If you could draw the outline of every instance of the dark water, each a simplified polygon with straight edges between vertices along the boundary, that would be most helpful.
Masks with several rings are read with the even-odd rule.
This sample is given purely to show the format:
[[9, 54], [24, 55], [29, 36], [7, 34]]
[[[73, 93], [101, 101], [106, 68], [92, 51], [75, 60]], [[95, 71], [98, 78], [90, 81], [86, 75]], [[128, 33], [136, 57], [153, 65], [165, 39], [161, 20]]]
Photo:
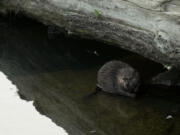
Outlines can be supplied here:
[[[37, 111], [44, 116], [51, 119], [54, 123], [65, 130], [70, 135], [157, 135], [180, 135], [180, 92], [178, 88], [172, 88], [152, 86], [147, 84], [150, 78], [160, 72], [165, 71], [161, 65], [136, 55], [105, 44], [94, 41], [71, 38], [61, 34], [52, 34], [47, 32], [52, 32], [51, 29], [31, 20], [24, 18], [18, 18], [14, 17], [6, 18], [1, 17], [0, 22], [0, 71], [4, 73], [13, 84], [17, 87], [19, 95], [22, 101], [33, 101], [33, 104]], [[125, 97], [106, 94], [107, 93], [99, 92], [95, 93], [96, 81], [96, 75], [99, 68], [107, 61], [117, 59], [127, 62], [136, 68], [140, 72], [142, 79], [144, 85], [140, 88], [144, 93], [136, 99], [130, 99]], [[46, 128], [42, 126], [38, 126], [37, 128], [45, 130]], [[23, 121], [19, 124], [27, 123], [27, 121]], [[18, 115], [19, 119], [21, 119], [21, 115]], [[1, 125], [5, 121], [0, 121]], [[17, 135], [16, 131], [14, 131], [14, 135]], [[62, 132], [60, 135], [64, 135]], [[12, 106], [7, 107], [12, 108]]]

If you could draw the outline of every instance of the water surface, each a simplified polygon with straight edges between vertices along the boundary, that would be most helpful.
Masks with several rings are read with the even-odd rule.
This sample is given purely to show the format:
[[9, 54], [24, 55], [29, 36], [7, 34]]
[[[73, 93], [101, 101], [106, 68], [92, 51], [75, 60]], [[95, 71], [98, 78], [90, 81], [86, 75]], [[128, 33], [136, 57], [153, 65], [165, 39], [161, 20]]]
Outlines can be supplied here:
[[[3, 135], [37, 135], [41, 134], [46, 135], [68, 135], [65, 130], [59, 127], [48, 118], [44, 116], [39, 114], [35, 109], [33, 105], [33, 101], [29, 102], [20, 99], [17, 93], [18, 90], [15, 85], [13, 85], [11, 81], [1, 72], [0, 73], [0, 84], [1, 82], [0, 89], [1, 89], [0, 102], [1, 109], [0, 118], [1, 122], [0, 123], [0, 134]], [[43, 128], [38, 128], [41, 127]]]

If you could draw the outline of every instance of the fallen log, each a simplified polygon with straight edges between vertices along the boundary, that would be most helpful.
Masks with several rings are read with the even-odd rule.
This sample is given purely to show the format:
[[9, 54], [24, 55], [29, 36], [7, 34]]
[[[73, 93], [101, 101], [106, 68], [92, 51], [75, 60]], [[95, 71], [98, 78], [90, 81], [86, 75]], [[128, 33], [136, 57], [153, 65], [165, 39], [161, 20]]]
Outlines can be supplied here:
[[14, 12], [16, 13], [21, 12], [26, 15], [36, 19], [42, 22], [47, 25], [53, 25], [57, 26], [66, 30], [68, 34], [73, 34], [80, 36], [84, 38], [89, 38], [102, 41], [107, 43], [110, 45], [115, 45], [127, 50], [134, 52], [160, 63], [165, 64], [179, 66], [180, 64], [180, 0], [1, 0], [0, 5], [0, 13]]

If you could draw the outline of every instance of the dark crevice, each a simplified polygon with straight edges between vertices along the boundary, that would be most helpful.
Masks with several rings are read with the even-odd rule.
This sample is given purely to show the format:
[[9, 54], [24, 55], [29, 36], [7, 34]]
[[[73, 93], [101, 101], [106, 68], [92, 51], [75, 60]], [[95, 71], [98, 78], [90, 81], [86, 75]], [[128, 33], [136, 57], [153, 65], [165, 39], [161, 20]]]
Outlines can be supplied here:
[[[76, 63], [73, 65], [79, 65], [75, 62], [81, 63], [81, 66], [85, 68], [87, 67], [100, 66], [106, 62], [112, 60], [120, 60], [125, 62], [129, 64], [135, 68], [140, 72], [141, 76], [144, 80], [147, 80], [159, 73], [165, 71], [165, 70], [161, 64], [152, 61], [137, 54], [124, 50], [113, 45], [108, 45], [104, 43], [92, 40], [82, 39], [76, 36], [69, 36], [66, 32], [62, 33], [65, 31], [54, 26], [46, 26], [22, 15], [23, 14], [14, 15], [9, 13], [8, 17], [0, 17], [1, 23], [2, 24], [7, 37], [11, 29], [15, 29], [21, 37], [15, 37], [17, 34], [15, 33], [8, 36], [12, 36], [14, 39], [9, 40], [14, 40], [18, 39], [20, 43], [14, 43], [14, 45], [9, 45], [13, 43], [5, 44], [7, 47], [12, 46], [8, 51], [18, 51], [19, 55], [24, 55], [23, 53], [27, 54], [24, 59], [25, 60], [32, 56], [38, 54], [43, 60], [43, 55], [48, 54], [44, 63], [46, 62], [54, 63], [56, 68], [58, 67], [58, 63], [64, 58], [70, 62], [68, 67], [68, 62], [65, 62], [63, 66], [65, 68], [72, 68], [71, 62]], [[54, 67], [50, 67], [46, 70], [53, 70]], [[6, 39], [1, 38], [1, 42]], [[20, 40], [20, 38], [23, 38], [24, 41]], [[1, 48], [3, 47], [1, 44]], [[62, 66], [62, 61], [61, 64]]]

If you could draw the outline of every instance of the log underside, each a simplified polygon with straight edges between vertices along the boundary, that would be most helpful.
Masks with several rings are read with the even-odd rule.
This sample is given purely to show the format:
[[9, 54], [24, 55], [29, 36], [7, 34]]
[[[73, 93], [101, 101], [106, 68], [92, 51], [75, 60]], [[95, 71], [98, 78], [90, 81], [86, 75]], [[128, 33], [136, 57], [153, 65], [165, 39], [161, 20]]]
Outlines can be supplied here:
[[110, 45], [115, 45], [127, 50], [134, 52], [160, 63], [165, 64], [179, 66], [180, 64], [180, 0], [97, 0], [30, 0], [1, 0], [0, 5], [0, 13], [6, 13], [10, 11], [16, 13], [21, 12], [28, 16], [36, 19], [42, 22], [47, 25], [54, 25], [64, 29], [69, 33], [67, 34], [77, 35], [85, 38], [89, 38], [99, 40], [107, 43]]

